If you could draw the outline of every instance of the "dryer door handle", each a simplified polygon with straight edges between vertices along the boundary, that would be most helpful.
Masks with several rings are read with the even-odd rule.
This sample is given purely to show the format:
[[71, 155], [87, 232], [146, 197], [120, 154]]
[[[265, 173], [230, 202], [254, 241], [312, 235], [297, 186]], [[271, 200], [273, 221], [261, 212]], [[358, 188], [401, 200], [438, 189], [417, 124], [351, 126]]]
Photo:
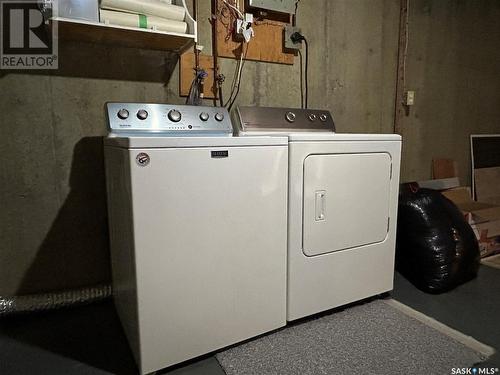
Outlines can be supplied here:
[[325, 214], [326, 200], [326, 191], [324, 190], [319, 190], [315, 192], [315, 220], [318, 221], [324, 221], [326, 218]]

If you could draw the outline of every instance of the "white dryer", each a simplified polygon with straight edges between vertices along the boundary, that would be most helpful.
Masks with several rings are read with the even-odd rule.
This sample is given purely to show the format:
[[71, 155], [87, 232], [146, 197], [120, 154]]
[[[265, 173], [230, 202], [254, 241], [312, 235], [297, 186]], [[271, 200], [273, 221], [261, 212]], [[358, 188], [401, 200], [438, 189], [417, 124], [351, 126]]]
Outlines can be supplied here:
[[287, 320], [290, 321], [392, 290], [393, 286], [396, 227], [401, 145], [401, 136], [393, 134], [335, 134], [333, 119], [328, 111], [246, 107], [238, 107], [236, 117], [239, 135], [287, 135], [289, 140], [288, 203]]
[[108, 103], [107, 108], [111, 134], [105, 140], [105, 149], [113, 281], [115, 305], [141, 373], [145, 374], [227, 346], [285, 325], [286, 321], [286, 282], [287, 138], [258, 137], [242, 138], [232, 137], [232, 127], [226, 110], [221, 108], [129, 103]]

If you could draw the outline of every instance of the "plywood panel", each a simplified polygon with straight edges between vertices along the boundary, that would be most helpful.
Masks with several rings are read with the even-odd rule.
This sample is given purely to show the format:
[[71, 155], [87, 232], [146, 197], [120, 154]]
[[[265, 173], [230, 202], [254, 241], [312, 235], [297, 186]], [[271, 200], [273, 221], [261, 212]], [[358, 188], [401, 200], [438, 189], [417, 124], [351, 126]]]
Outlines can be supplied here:
[[[180, 76], [179, 83], [180, 87], [179, 90], [180, 96], [188, 96], [191, 84], [195, 76], [195, 55], [191, 52], [182, 53], [180, 60], [180, 67], [179, 71]], [[214, 78], [213, 57], [209, 55], [204, 55], [200, 54], [199, 59], [200, 67], [205, 70], [208, 74], [204, 81], [204, 98], [215, 98], [216, 94], [214, 86]]]
[[[293, 65], [295, 56], [293, 52], [285, 50], [283, 40], [284, 27], [290, 21], [289, 16], [285, 17], [285, 23], [281, 14], [280, 20], [272, 19], [255, 19], [253, 26], [255, 36], [248, 45], [248, 51], [244, 51], [246, 59], [251, 60], [278, 63]], [[241, 41], [235, 39], [233, 33], [235, 18], [231, 16], [229, 9], [221, 0], [216, 0], [215, 5], [217, 8], [216, 30], [217, 44], [217, 53], [219, 57], [239, 58], [241, 51]], [[269, 13], [269, 17], [273, 17], [272, 13]], [[239, 9], [244, 9], [241, 5]]]

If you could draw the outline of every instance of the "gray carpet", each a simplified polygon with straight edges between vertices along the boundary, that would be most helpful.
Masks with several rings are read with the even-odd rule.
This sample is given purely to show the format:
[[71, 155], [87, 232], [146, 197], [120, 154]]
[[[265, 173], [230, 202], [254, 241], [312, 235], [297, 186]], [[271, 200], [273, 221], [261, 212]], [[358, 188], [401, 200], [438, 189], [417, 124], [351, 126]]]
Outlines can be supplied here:
[[484, 360], [484, 356], [444, 334], [404, 313], [380, 299], [371, 302], [351, 307], [341, 311], [283, 329], [219, 353], [216, 357], [228, 375], [258, 375], [355, 374], [450, 374], [453, 367], [470, 367]]

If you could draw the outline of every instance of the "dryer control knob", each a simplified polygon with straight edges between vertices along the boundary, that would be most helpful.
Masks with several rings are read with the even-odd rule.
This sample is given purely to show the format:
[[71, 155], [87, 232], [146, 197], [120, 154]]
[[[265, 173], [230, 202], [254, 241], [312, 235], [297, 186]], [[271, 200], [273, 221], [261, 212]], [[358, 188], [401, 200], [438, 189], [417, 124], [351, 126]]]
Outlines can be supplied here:
[[174, 109], [173, 109], [168, 112], [168, 118], [173, 122], [178, 122], [180, 121], [182, 117], [181, 113], [178, 110]]
[[316, 120], [317, 118], [317, 116], [315, 114], [311, 113], [310, 115], [309, 113], [308, 119], [312, 122]]
[[137, 113], [137, 118], [141, 120], [145, 120], [148, 116], [148, 112], [146, 110], [142, 109], [140, 109]]
[[129, 114], [128, 110], [124, 109], [120, 109], [117, 114], [117, 116], [121, 119], [127, 119], [129, 115]]
[[293, 123], [295, 121], [296, 117], [295, 113], [294, 113], [290, 111], [289, 111], [285, 114], [285, 118], [288, 122]]
[[320, 121], [325, 122], [327, 119], [327, 115], [325, 114], [321, 114], [319, 117]]

